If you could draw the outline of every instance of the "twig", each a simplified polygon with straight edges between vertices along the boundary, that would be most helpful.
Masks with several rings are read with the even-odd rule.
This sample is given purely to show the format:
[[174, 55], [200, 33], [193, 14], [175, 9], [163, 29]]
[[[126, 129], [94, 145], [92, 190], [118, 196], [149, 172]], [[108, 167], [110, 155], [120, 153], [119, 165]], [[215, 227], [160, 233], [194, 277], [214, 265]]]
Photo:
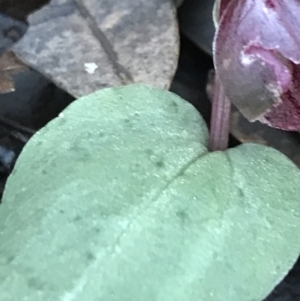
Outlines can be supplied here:
[[30, 128], [23, 126], [12, 120], [8, 119], [4, 117], [0, 117], [0, 124], [2, 124], [2, 125], [10, 128], [30, 135], [34, 135], [36, 132], [36, 131]]
[[25, 144], [27, 143], [30, 138], [31, 137], [29, 137], [25, 135], [20, 132], [15, 131], [17, 132], [12, 131], [10, 134], [10, 136], [11, 136], [17, 140]]

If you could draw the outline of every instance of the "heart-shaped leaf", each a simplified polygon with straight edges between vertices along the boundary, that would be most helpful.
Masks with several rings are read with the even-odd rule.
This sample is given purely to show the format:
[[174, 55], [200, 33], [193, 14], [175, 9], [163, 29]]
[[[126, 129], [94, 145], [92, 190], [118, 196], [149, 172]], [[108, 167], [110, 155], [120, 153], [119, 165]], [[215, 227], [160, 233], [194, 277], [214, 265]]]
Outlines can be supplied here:
[[268, 147], [248, 144], [223, 152], [207, 153], [207, 130], [203, 120], [192, 106], [170, 92], [138, 85], [102, 90], [79, 100], [68, 107], [61, 116], [51, 122], [31, 139], [23, 151], [7, 184], [0, 210], [0, 300], [71, 301], [225, 301], [249, 301], [262, 300], [285, 275], [297, 258], [300, 248], [299, 230], [300, 224], [299, 212], [300, 174], [296, 166], [283, 155]]

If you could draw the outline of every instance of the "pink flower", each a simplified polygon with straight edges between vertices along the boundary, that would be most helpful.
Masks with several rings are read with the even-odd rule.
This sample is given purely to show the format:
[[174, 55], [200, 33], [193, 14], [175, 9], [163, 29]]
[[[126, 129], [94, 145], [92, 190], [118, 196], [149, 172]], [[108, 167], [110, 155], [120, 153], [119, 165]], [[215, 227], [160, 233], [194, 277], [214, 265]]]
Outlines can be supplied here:
[[227, 96], [246, 118], [252, 121], [258, 120], [271, 126], [285, 130], [300, 131], [300, 0], [216, 0], [219, 7], [219, 17], [213, 48], [215, 69]]

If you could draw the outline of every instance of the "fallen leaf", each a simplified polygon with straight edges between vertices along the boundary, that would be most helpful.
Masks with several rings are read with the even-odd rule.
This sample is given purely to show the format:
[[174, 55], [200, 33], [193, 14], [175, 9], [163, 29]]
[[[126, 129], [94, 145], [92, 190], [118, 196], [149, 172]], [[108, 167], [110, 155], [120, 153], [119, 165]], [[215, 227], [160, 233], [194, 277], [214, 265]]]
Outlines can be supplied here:
[[[148, 83], [165, 88], [169, 87], [177, 66], [179, 42], [175, 6], [171, 0], [134, 0], [114, 1], [96, 0], [53, 0], [46, 6], [29, 17], [30, 27], [26, 35], [13, 49], [17, 55], [29, 65], [43, 74], [59, 86], [75, 97], [83, 96], [101, 88], [136, 82]], [[92, 73], [86, 66], [95, 66]]]
[[65, 111], [35, 135], [24, 148], [6, 185], [0, 212], [0, 299], [4, 301], [19, 300], [49, 301], [54, 300], [191, 301], [197, 300], [216, 301], [261, 301], [286, 274], [299, 255], [300, 241], [297, 232], [300, 226], [299, 210], [300, 170], [286, 157], [274, 149], [259, 145], [247, 144], [222, 152], [209, 153], [206, 146], [208, 133], [203, 119], [191, 105], [170, 92], [138, 85], [103, 90], [73, 102]]
[[15, 54], [10, 51], [6, 51], [0, 58], [0, 94], [10, 93], [11, 92], [15, 91], [13, 80], [10, 75], [14, 73], [22, 72], [23, 71], [27, 69], [27, 67], [20, 59], [15, 56]]

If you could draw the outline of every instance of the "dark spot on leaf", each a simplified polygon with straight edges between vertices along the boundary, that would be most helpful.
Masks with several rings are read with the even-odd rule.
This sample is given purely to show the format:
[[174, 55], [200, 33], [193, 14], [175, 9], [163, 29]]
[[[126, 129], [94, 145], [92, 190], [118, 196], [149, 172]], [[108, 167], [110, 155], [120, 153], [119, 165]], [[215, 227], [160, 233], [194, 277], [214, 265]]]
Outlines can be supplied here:
[[165, 166], [163, 161], [157, 161], [155, 164], [157, 167], [162, 168]]
[[81, 220], [82, 218], [82, 217], [78, 215], [77, 214], [73, 220], [75, 222], [77, 222]]
[[94, 261], [96, 258], [94, 254], [92, 252], [88, 251], [87, 253], [86, 251], [86, 257], [88, 261]]
[[231, 263], [229, 262], [225, 262], [226, 267], [230, 270], [233, 270], [233, 267]]
[[100, 228], [96, 228], [94, 229], [95, 233], [98, 233], [96, 234], [100, 233]]
[[102, 132], [100, 132], [99, 135], [99, 137], [104, 137], [104, 133]]
[[140, 168], [140, 163], [135, 163], [132, 165], [132, 169], [134, 173], [135, 172]]
[[153, 151], [151, 149], [147, 149], [145, 150], [146, 154], [151, 155], [153, 154]]
[[181, 170], [180, 172], [179, 170], [178, 177], [183, 177], [185, 175], [185, 171], [184, 170]]
[[46, 175], [47, 173], [47, 171], [46, 170], [42, 170], [42, 174]]
[[175, 113], [178, 113], [178, 105], [175, 101], [171, 101], [171, 104], [170, 105], [172, 109]]
[[91, 155], [88, 149], [82, 145], [81, 146], [81, 142], [78, 141], [74, 143], [73, 144], [70, 148], [70, 149], [77, 158], [77, 160], [83, 161], [84, 162], [90, 159]]
[[132, 125], [132, 120], [128, 119], [130, 118], [125, 118], [124, 121], [126, 125], [130, 128], [132, 128], [133, 124]]
[[43, 289], [44, 285], [40, 280], [34, 277], [32, 277], [27, 281], [28, 287], [38, 290], [39, 290]]
[[179, 209], [176, 213], [176, 216], [180, 219], [182, 224], [184, 224], [188, 217], [188, 215], [186, 211], [187, 210], [182, 209], [180, 211]]
[[65, 211], [61, 209], [58, 211], [62, 214], [66, 213], [65, 212]]
[[244, 193], [242, 189], [238, 188], [238, 193], [239, 197], [243, 198], [244, 197]]
[[93, 133], [91, 132], [87, 132], [86, 135], [85, 135], [87, 140], [89, 140], [93, 135]]
[[11, 255], [6, 258], [6, 263], [8, 264], [12, 262], [14, 260], [15, 256], [13, 255]]

